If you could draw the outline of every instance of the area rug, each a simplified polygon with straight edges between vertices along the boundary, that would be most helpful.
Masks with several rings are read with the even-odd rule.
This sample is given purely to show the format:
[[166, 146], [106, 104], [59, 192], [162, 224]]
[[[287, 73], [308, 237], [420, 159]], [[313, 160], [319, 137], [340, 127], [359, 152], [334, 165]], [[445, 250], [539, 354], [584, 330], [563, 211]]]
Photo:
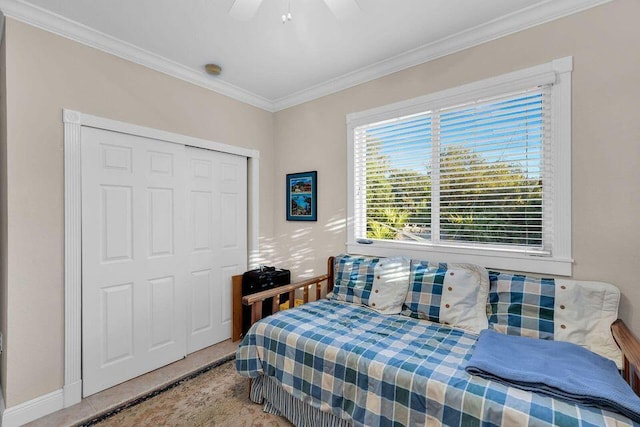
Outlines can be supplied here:
[[249, 426], [292, 426], [285, 418], [263, 412], [262, 405], [252, 403], [249, 399], [249, 383], [247, 378], [239, 376], [235, 369], [235, 360], [229, 360], [217, 366], [209, 367], [150, 395], [82, 424], [82, 426]]

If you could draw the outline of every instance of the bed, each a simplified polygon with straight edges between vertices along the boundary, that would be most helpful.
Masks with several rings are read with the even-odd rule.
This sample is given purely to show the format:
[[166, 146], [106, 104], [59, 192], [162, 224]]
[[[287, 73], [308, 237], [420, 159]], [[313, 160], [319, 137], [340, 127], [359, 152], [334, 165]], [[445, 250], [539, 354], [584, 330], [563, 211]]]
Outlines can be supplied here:
[[[251, 399], [257, 403], [263, 403], [266, 411], [282, 415], [297, 425], [365, 426], [420, 425], [471, 426], [476, 425], [559, 425], [563, 426], [638, 425], [624, 415], [594, 407], [583, 406], [470, 375], [464, 369], [474, 350], [478, 337], [477, 333], [440, 322], [405, 314], [383, 314], [365, 305], [347, 301], [319, 298], [294, 309], [278, 312], [255, 323], [244, 338], [237, 352], [236, 363], [238, 373], [251, 379]], [[334, 260], [330, 258], [328, 275], [301, 283], [304, 290], [325, 280], [330, 288], [336, 281]], [[637, 354], [626, 352], [623, 364], [631, 382]], [[254, 306], [264, 295], [255, 294], [245, 302]], [[633, 351], [638, 342], [628, 339], [622, 346]], [[615, 328], [618, 335], [630, 333], [618, 322]], [[488, 294], [481, 295], [477, 299], [491, 299]], [[279, 292], [290, 292], [296, 285], [292, 286]], [[316, 297], [321, 296], [317, 286]], [[255, 321], [260, 316], [254, 312]]]

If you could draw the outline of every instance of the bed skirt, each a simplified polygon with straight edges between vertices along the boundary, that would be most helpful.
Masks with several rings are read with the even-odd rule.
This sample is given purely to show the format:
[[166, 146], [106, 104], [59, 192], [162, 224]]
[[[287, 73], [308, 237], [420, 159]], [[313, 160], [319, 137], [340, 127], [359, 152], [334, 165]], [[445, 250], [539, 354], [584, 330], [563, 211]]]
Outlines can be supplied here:
[[353, 425], [350, 421], [339, 418], [330, 413], [324, 412], [294, 397], [282, 388], [275, 379], [260, 374], [257, 378], [253, 378], [250, 393], [250, 399], [256, 403], [264, 403], [264, 411], [276, 415], [282, 416], [298, 427], [314, 427], [318, 426], [335, 427], [350, 427]]

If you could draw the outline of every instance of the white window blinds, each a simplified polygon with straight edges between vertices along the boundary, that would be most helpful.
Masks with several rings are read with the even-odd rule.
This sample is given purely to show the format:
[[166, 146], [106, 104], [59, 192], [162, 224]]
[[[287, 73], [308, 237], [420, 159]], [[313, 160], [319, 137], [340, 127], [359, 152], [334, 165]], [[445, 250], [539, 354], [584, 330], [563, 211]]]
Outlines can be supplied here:
[[545, 85], [489, 99], [483, 99], [356, 127], [354, 131], [354, 221], [356, 238], [417, 242], [468, 247], [494, 247], [544, 254], [549, 253], [553, 239], [551, 215], [552, 170], [550, 158], [551, 125], [550, 102], [551, 85]]

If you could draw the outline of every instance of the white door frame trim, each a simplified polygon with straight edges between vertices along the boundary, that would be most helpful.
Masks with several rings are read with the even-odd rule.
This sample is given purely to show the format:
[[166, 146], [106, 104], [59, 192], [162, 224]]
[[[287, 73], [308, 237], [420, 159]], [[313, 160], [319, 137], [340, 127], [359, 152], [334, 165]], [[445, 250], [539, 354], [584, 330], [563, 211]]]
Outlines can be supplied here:
[[82, 282], [81, 237], [81, 127], [84, 126], [123, 133], [247, 157], [248, 179], [248, 265], [253, 267], [259, 250], [258, 228], [259, 184], [259, 151], [220, 143], [85, 114], [67, 109], [63, 109], [64, 137], [64, 191], [65, 213], [65, 276], [64, 280], [65, 292], [65, 350], [64, 385], [63, 392], [65, 408], [82, 401], [81, 357], [81, 298]]

